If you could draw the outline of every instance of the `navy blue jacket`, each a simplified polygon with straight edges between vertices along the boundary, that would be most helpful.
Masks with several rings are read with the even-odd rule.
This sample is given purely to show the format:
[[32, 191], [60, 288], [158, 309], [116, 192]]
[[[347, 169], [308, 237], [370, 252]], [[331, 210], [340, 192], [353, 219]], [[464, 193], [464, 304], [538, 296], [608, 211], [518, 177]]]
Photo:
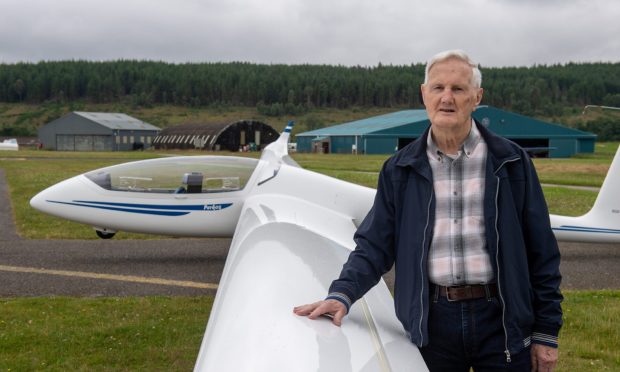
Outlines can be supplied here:
[[[503, 308], [503, 321], [507, 352], [516, 353], [532, 342], [557, 347], [557, 338], [562, 322], [559, 263], [560, 253], [550, 226], [547, 206], [533, 165], [527, 154], [516, 144], [493, 134], [477, 123], [478, 128], [488, 147], [484, 203], [484, 212], [487, 248], [493, 266]], [[330, 286], [330, 293], [344, 294], [352, 303], [361, 297], [395, 264], [394, 298], [396, 314], [413, 342], [420, 347], [428, 344], [429, 285], [427, 264], [429, 247], [433, 235], [435, 203], [432, 173], [426, 152], [428, 129], [423, 135], [386, 161], [380, 173], [377, 192], [373, 206], [354, 236], [357, 246], [343, 267], [340, 277]], [[333, 297], [350, 306], [338, 295]]]

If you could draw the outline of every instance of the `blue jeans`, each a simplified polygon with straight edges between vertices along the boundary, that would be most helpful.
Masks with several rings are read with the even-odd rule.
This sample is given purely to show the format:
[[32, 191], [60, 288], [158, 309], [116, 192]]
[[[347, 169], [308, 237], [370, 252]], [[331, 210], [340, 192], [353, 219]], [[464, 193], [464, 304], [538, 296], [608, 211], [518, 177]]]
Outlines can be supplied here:
[[444, 295], [432, 294], [429, 314], [429, 345], [419, 349], [430, 371], [467, 372], [472, 368], [477, 372], [484, 371], [531, 371], [530, 348], [528, 347], [517, 353], [509, 355], [512, 361], [508, 362], [505, 353], [505, 335], [502, 323], [502, 310], [499, 298], [494, 297], [454, 302], [449, 302]]

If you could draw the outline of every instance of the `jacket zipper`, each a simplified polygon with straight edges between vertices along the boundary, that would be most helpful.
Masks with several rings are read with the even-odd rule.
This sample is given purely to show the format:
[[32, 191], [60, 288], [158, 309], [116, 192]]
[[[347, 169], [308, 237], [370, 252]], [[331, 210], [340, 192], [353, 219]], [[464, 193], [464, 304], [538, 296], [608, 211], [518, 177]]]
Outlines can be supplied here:
[[424, 295], [424, 282], [425, 284], [424, 277], [423, 269], [424, 257], [424, 250], [426, 245], [427, 231], [430, 221], [430, 210], [433, 198], [434, 192], [431, 192], [431, 196], [430, 196], [427, 208], [427, 219], [423, 238], [420, 262], [421, 286], [420, 300], [421, 308], [421, 315], [419, 323], [420, 343], [422, 346], [424, 338], [422, 330], [422, 327], [424, 315], [424, 309], [423, 305]]
[[499, 241], [500, 239], [498, 225], [498, 219], [499, 215], [498, 210], [498, 197], [499, 193], [500, 179], [497, 173], [506, 163], [520, 160], [520, 157], [508, 160], [503, 162], [494, 172], [497, 182], [495, 198], [495, 219], [496, 241], [496, 263], [498, 276], [497, 279], [498, 292], [502, 305], [502, 324], [504, 332], [505, 338], [505, 348], [504, 352], [506, 356], [507, 363], [511, 363], [511, 355], [509, 351], [508, 344], [508, 334], [505, 322], [505, 301], [503, 297], [502, 292], [500, 280], [499, 249]]

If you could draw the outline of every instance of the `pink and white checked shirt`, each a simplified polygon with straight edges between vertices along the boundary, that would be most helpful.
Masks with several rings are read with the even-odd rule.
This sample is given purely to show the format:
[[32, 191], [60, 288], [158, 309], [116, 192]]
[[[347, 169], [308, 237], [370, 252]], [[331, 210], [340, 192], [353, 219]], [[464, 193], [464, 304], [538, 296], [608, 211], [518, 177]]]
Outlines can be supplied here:
[[431, 283], [446, 286], [473, 284], [486, 284], [494, 281], [494, 275], [489, 255], [486, 250], [486, 245], [483, 206], [487, 147], [473, 120], [470, 132], [457, 155], [450, 155], [442, 153], [434, 142], [430, 131], [427, 140], [427, 154], [432, 170], [436, 203], [434, 228], [428, 260], [429, 276]]

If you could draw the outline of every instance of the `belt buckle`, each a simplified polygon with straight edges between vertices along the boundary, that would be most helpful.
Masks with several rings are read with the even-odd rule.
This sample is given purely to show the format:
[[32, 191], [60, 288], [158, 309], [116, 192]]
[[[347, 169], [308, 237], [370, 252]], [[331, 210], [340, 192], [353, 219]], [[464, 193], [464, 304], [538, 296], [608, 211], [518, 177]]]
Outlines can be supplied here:
[[446, 298], [448, 302], [455, 302], [460, 301], [456, 299], [452, 299], [450, 295], [451, 291], [451, 288], [456, 288], [458, 287], [453, 287], [447, 286], [446, 289]]
[[448, 302], [457, 302], [461, 300], [459, 299], [452, 299], [450, 295], [450, 288], [455, 288], [466, 290], [464, 291], [468, 292], [470, 299], [472, 296], [472, 289], [470, 285], [463, 285], [465, 286], [446, 287], [446, 298]]
[[452, 287], [446, 287], [446, 298], [448, 302], [456, 302], [459, 300], [455, 300], [451, 299], [450, 294], [450, 288]]

